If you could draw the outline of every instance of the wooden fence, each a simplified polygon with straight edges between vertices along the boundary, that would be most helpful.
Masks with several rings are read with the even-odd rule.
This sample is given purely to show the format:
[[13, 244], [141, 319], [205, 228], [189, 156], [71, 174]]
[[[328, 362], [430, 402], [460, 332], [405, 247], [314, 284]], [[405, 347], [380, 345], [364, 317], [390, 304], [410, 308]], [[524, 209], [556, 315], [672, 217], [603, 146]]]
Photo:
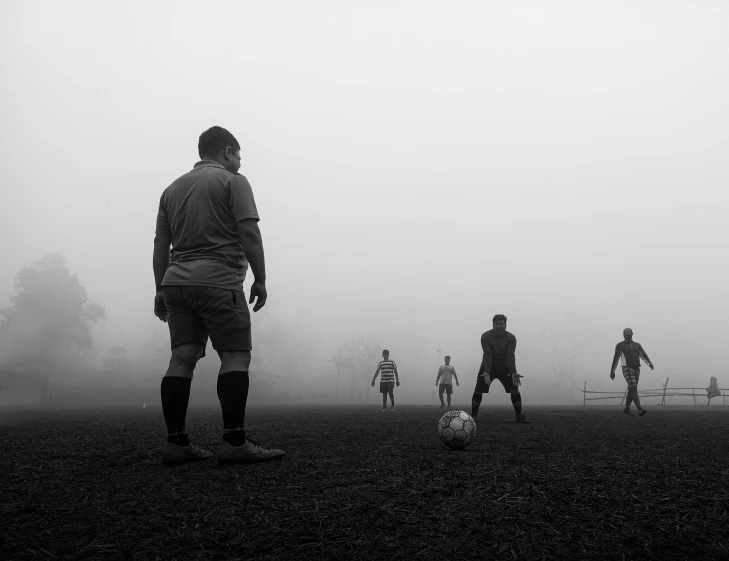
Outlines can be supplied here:
[[[665, 405], [666, 397], [673, 397], [686, 396], [694, 398], [694, 405], [698, 405], [696, 397], [707, 399], [707, 388], [667, 388], [669, 379], [667, 378], [662, 388], [654, 389], [639, 390], [638, 393], [639, 398], [650, 397], [661, 397], [661, 405]], [[628, 393], [628, 389], [624, 392], [610, 392], [588, 391], [585, 380], [583, 392], [583, 406], [585, 406], [587, 401], [611, 399], [621, 399], [620, 405], [623, 405]], [[726, 398], [729, 393], [729, 389], [725, 388], [719, 388], [723, 402], [726, 406]], [[587, 397], [588, 394], [601, 394], [606, 397]], [[706, 405], [709, 405], [711, 400], [708, 400]], [[690, 389], [692, 393], [685, 393]], [[697, 389], [700, 393], [695, 393]]]

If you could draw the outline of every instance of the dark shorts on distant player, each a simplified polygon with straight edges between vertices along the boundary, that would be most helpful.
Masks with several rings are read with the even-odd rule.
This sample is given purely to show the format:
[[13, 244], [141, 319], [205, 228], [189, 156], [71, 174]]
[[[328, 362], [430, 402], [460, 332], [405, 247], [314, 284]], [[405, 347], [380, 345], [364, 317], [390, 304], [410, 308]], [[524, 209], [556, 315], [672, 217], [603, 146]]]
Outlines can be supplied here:
[[209, 338], [215, 351], [251, 351], [251, 326], [250, 315], [244, 293], [228, 289], [200, 286], [163, 286], [163, 296], [166, 307], [172, 349], [184, 344], [191, 343], [201, 344], [205, 347]]
[[622, 369], [623, 375], [627, 383], [628, 388], [637, 387], [639, 379], [640, 373], [640, 369], [623, 366]]
[[[514, 390], [518, 390], [518, 387], [514, 385], [512, 375], [504, 372], [502, 373], [492, 373], [490, 376], [492, 385], [498, 379], [502, 384], [506, 393], [510, 393]], [[489, 393], [490, 386], [487, 383], [487, 378], [490, 374], [484, 374], [484, 376], [477, 376], [477, 382], [473, 393]]]
[[395, 382], [381, 382], [380, 385], [380, 393], [385, 394], [393, 391], [395, 386]]
[[445, 393], [449, 395], [453, 394], [453, 386], [450, 384], [445, 384], [441, 383], [439, 386], [439, 394], [441, 394]]

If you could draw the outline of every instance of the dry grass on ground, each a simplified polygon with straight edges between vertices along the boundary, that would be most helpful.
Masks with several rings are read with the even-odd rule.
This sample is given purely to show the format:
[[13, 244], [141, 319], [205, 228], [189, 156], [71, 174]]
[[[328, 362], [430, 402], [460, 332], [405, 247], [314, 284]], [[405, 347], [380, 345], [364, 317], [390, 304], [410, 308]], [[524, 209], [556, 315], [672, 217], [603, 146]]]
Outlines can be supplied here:
[[[164, 436], [161, 410], [21, 412], [1, 414], [0, 548], [8, 559], [457, 559], [729, 559], [729, 445], [729, 412], [727, 408], [652, 409], [645, 418], [623, 416], [619, 408], [527, 409], [532, 425], [515, 425], [509, 408], [492, 408], [479, 419], [477, 441], [463, 452], [449, 451], [436, 440], [436, 422], [443, 410], [418, 405], [381, 413], [375, 403], [368, 407], [259, 408], [248, 413], [248, 430], [265, 445], [286, 449], [287, 458], [267, 464], [219, 467], [215, 460], [171, 468], [160, 465]], [[213, 449], [219, 440], [220, 413], [212, 409], [192, 409], [187, 426], [196, 444]]]

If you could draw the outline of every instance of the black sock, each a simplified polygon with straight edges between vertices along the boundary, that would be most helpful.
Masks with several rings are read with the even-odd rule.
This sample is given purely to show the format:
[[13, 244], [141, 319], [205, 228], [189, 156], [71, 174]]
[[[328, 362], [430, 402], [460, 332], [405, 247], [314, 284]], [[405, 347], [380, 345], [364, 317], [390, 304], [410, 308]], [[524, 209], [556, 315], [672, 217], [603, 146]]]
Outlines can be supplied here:
[[477, 414], [483, 397], [482, 394], [478, 393], [474, 393], [472, 397], [472, 417], [476, 417]]
[[217, 387], [217, 393], [221, 406], [223, 418], [223, 440], [239, 447], [245, 443], [246, 437], [244, 428], [245, 414], [249, 384], [249, 376], [247, 371], [231, 371], [218, 376]]
[[511, 399], [515, 412], [517, 416], [520, 415], [522, 410], [521, 397], [520, 393], [516, 392], [518, 393], [512, 393], [511, 395]]
[[168, 432], [168, 443], [177, 444], [181, 446], [187, 446], [189, 443], [189, 439], [185, 431], [185, 422], [190, 392], [191, 383], [191, 379], [182, 377], [165, 376], [161, 383], [161, 398], [164, 417]]

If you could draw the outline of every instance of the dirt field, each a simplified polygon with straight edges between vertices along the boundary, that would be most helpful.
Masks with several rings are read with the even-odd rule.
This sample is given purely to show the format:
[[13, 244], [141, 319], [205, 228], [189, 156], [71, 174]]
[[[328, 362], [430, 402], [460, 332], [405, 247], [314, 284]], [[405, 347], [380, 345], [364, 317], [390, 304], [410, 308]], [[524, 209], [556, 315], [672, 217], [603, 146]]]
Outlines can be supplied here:
[[[13, 412], [0, 413], [0, 529], [0, 549], [6, 559], [481, 559], [729, 559], [729, 408], [651, 408], [646, 418], [624, 416], [619, 407], [524, 408], [532, 424], [515, 425], [511, 408], [485, 408], [479, 418], [477, 441], [464, 451], [450, 451], [437, 441], [436, 422], [444, 411], [436, 407], [404, 406], [383, 413], [376, 402], [366, 407], [252, 408], [247, 417], [248, 432], [265, 445], [286, 450], [285, 459], [265, 464], [219, 467], [214, 460], [171, 468], [159, 464], [166, 439], [161, 410]], [[191, 409], [187, 426], [194, 443], [213, 450], [219, 441], [221, 421], [218, 409]]]

